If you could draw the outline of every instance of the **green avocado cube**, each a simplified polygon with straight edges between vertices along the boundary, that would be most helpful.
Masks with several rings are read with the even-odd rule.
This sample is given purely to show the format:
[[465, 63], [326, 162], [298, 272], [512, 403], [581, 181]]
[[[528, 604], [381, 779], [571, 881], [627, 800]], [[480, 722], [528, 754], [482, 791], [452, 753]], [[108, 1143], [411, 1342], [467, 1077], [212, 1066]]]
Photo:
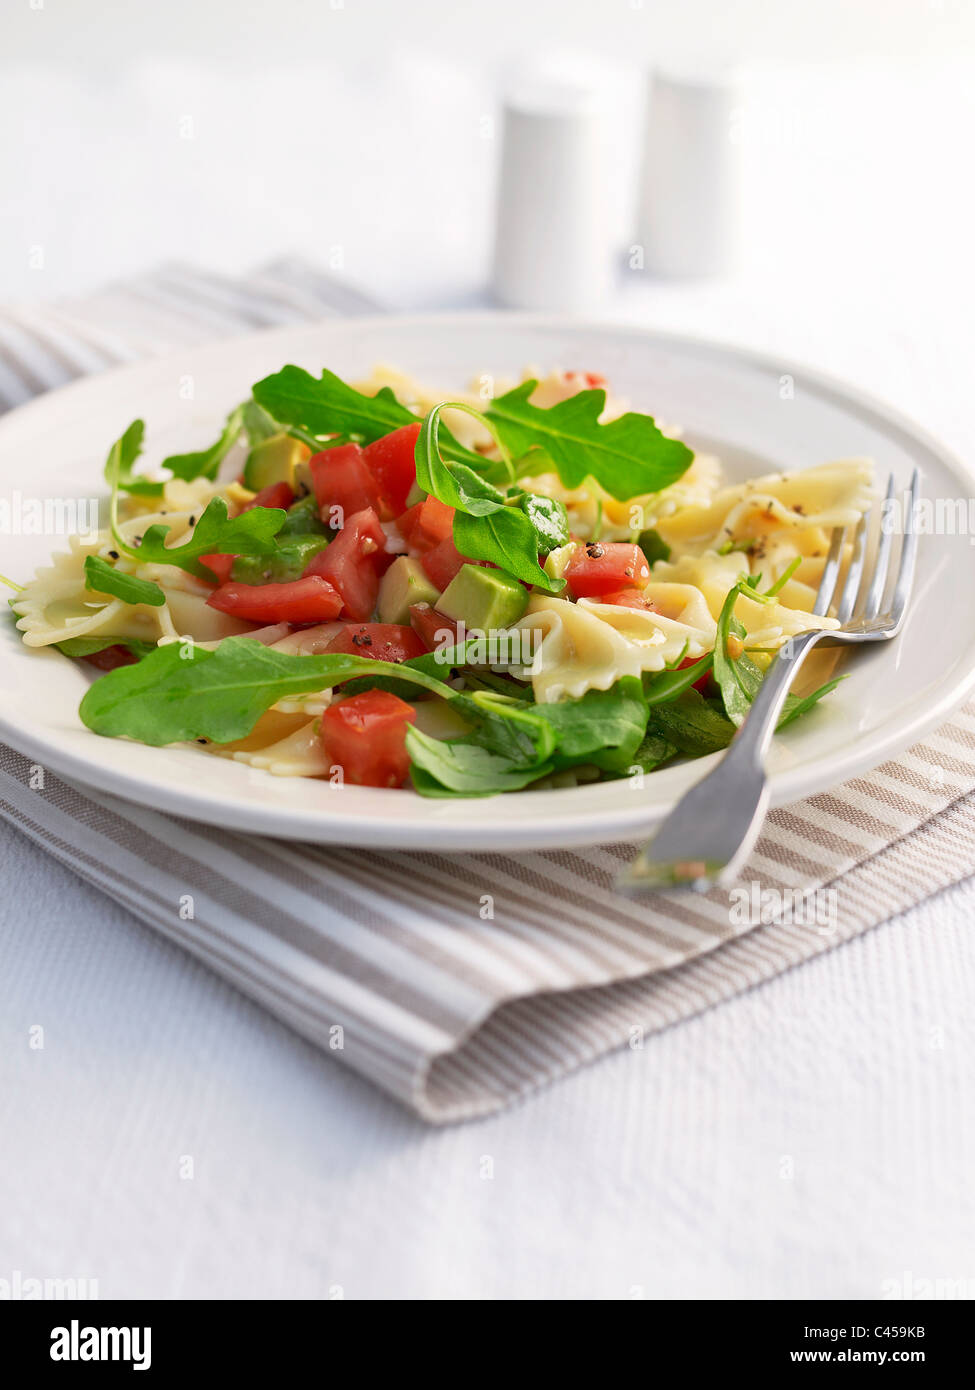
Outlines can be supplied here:
[[245, 486], [255, 492], [272, 485], [282, 482], [288, 483], [295, 491], [299, 490], [299, 471], [311, 455], [311, 451], [305, 443], [283, 432], [269, 437], [253, 447], [248, 455], [243, 472], [243, 481]]
[[314, 494], [310, 494], [289, 507], [284, 523], [277, 535], [279, 542], [283, 537], [290, 536], [327, 535], [329, 530], [321, 519], [317, 500]]
[[409, 609], [411, 605], [424, 602], [435, 606], [439, 598], [439, 591], [426, 574], [419, 560], [402, 555], [395, 559], [386, 571], [381, 580], [378, 597], [378, 607], [379, 619], [381, 623], [409, 624]]
[[444, 591], [437, 604], [439, 611], [458, 622], [463, 621], [467, 628], [486, 632], [507, 629], [523, 615], [529, 600], [528, 591], [515, 579], [501, 570], [465, 564]]
[[234, 581], [247, 584], [286, 583], [299, 579], [312, 558], [328, 545], [327, 537], [314, 535], [293, 536], [280, 544], [277, 552], [271, 555], [242, 555], [235, 558], [231, 571], [231, 577]]

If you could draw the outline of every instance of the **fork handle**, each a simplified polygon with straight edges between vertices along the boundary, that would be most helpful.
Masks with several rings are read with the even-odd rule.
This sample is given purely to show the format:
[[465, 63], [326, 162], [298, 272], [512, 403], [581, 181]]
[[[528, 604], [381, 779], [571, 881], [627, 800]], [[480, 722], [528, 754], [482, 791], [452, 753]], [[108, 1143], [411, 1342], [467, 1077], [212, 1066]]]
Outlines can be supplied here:
[[792, 683], [808, 653], [827, 632], [813, 629], [790, 640], [786, 656], [778, 652], [763, 680], [747, 716], [720, 762], [682, 798], [619, 880], [618, 886], [625, 891], [638, 892], [689, 884], [700, 891], [732, 880], [756, 841], [768, 806], [769, 788], [763, 764]]

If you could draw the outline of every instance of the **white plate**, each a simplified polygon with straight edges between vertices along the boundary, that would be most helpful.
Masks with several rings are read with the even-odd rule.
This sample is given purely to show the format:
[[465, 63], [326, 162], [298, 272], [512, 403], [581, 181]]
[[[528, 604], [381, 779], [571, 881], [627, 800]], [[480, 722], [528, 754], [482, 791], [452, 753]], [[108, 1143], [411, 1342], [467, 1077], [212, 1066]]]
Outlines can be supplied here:
[[[844, 455], [869, 454], [904, 482], [919, 463], [928, 497], [969, 497], [974, 483], [965, 469], [935, 442], [884, 406], [802, 367], [733, 348], [637, 331], [530, 317], [479, 314], [447, 317], [355, 319], [267, 332], [83, 380], [29, 404], [0, 420], [0, 496], [74, 497], [103, 494], [101, 470], [109, 444], [136, 415], [146, 419], [149, 459], [202, 445], [253, 382], [290, 361], [317, 372], [324, 364], [345, 376], [363, 375], [377, 361], [394, 363], [437, 387], [456, 390], [480, 372], [515, 373], [528, 364], [603, 371], [635, 407], [683, 426], [690, 444], [719, 452], [732, 479], [775, 469], [801, 468]], [[11, 623], [0, 634], [0, 736], [27, 755], [72, 781], [209, 823], [311, 841], [410, 848], [510, 850], [597, 842], [643, 834], [706, 769], [711, 759], [675, 766], [647, 776], [641, 791], [624, 782], [479, 799], [425, 800], [409, 792], [331, 786], [321, 781], [279, 778], [185, 747], [158, 749], [91, 735], [76, 716], [88, 677], [57, 652], [26, 650]], [[805, 797], [863, 771], [907, 746], [948, 715], [975, 684], [975, 549], [964, 535], [922, 538], [915, 604], [901, 638], [848, 659], [849, 678], [819, 708], [777, 739], [770, 762], [774, 803]], [[52, 537], [3, 536], [1, 571], [22, 582], [65, 541]], [[792, 376], [795, 394], [783, 400], [780, 381]]]

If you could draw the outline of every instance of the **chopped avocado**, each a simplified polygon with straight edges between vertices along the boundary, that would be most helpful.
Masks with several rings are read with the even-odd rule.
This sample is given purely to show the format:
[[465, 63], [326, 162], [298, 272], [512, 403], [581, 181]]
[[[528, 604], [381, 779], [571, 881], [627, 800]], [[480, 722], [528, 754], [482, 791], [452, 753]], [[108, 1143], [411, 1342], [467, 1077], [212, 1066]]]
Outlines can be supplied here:
[[406, 507], [407, 509], [423, 501], [427, 494], [414, 479], [406, 499]]
[[231, 577], [234, 581], [247, 584], [278, 583], [291, 582], [300, 578], [311, 559], [327, 546], [328, 542], [324, 536], [312, 535], [292, 536], [281, 544], [277, 552], [271, 555], [242, 555], [235, 558], [231, 571]]
[[313, 493], [294, 503], [288, 511], [285, 521], [278, 534], [278, 538], [295, 535], [305, 536], [310, 535], [328, 535], [328, 529], [320, 516], [318, 502]]
[[410, 605], [422, 602], [436, 604], [439, 598], [439, 590], [431, 582], [418, 559], [402, 556], [398, 556], [384, 574], [379, 588], [378, 603], [379, 620], [383, 623], [408, 624]]
[[256, 492], [277, 483], [286, 482], [298, 491], [298, 469], [311, 456], [311, 450], [304, 442], [282, 432], [263, 440], [250, 450], [244, 467], [243, 478], [244, 485]]
[[528, 604], [529, 594], [522, 584], [501, 570], [465, 564], [442, 594], [437, 604], [439, 611], [456, 621], [463, 621], [468, 628], [486, 632], [508, 628], [522, 616]]

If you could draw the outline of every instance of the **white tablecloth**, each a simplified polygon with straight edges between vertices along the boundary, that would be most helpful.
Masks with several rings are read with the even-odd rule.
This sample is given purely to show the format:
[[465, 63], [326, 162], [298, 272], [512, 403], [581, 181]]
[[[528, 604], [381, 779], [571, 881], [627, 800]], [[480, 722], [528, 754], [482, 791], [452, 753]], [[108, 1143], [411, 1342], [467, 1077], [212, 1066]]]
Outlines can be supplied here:
[[[812, 963], [577, 1075], [494, 1120], [432, 1132], [330, 1061], [4, 827], [0, 830], [0, 1277], [96, 1277], [101, 1295], [384, 1297], [880, 1296], [887, 1281], [975, 1278], [972, 1172], [975, 1155], [975, 887], [970, 882]], [[870, 222], [869, 158], [841, 169], [812, 126], [815, 174], [846, 179], [808, 201], [813, 222], [804, 241], [770, 240], [769, 259], [737, 287], [627, 288], [615, 316], [722, 336], [805, 357], [887, 397], [972, 456], [970, 283], [958, 254], [959, 220], [943, 216], [943, 201], [909, 197], [918, 162], [900, 189], [905, 216]], [[792, 147], [782, 150], [782, 197], [798, 198], [804, 178]], [[894, 169], [879, 184], [894, 200]], [[854, 251], [845, 260], [839, 222]], [[865, 279], [874, 249], [879, 274]]]
[[[2, 934], [0, 1088], [4, 1214], [0, 1277], [96, 1277], [101, 1296], [232, 1297], [454, 1297], [879, 1296], [890, 1278], [971, 1278], [975, 950], [975, 889], [969, 884], [707, 1015], [648, 1040], [643, 1050], [614, 1055], [493, 1121], [432, 1131], [313, 1049], [20, 838], [0, 836], [0, 866], [6, 907]], [[29, 1047], [34, 1025], [43, 1026], [43, 1050]]]

